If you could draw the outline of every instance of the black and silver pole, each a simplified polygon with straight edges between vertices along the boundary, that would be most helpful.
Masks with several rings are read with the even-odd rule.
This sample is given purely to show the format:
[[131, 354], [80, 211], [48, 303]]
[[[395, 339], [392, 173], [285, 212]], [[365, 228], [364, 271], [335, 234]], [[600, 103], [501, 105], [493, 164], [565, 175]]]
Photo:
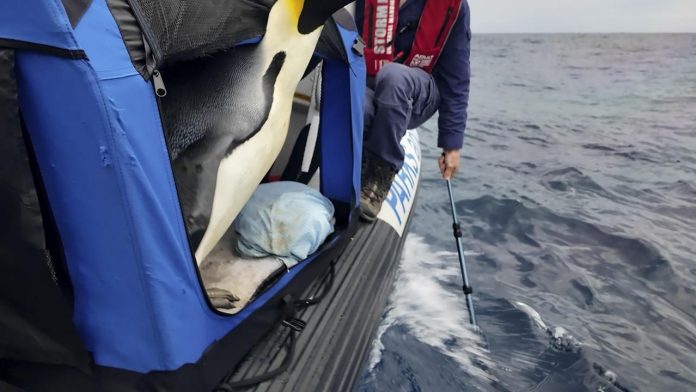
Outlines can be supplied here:
[[458, 221], [456, 209], [450, 180], [446, 180], [451, 208], [453, 223], [453, 233], [456, 240], [459, 261], [463, 282], [463, 289], [466, 299], [470, 323], [475, 326], [477, 325], [476, 320], [472, 296], [473, 290], [469, 282], [463, 248], [461, 240], [462, 236], [461, 226]]

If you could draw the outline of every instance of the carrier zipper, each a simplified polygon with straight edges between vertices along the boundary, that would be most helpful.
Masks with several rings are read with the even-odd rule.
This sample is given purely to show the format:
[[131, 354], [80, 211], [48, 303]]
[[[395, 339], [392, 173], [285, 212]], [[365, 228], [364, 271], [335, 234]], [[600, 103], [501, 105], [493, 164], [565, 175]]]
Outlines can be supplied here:
[[[154, 34], [149, 27], [147, 23], [143, 22], [148, 20], [141, 8], [140, 3], [142, 2], [129, 0], [126, 2], [129, 4], [132, 11], [138, 24], [140, 32], [143, 36], [143, 41], [146, 47], [146, 56], [151, 57], [155, 64], [161, 64], [162, 58], [163, 56], [159, 47], [159, 44]], [[149, 64], [145, 65], [149, 67]]]
[[445, 32], [445, 28], [447, 27], [449, 21], [453, 10], [451, 6], [448, 9], [445, 21], [442, 26], [434, 43], [434, 45], [436, 48], [438, 44], [441, 40]]
[[[164, 138], [164, 142], [167, 152], [167, 158], [169, 162], [170, 168], [174, 165], [170, 153], [171, 149], [166, 137], [166, 130], [162, 105], [162, 99], [167, 93], [160, 70], [153, 66], [153, 69], [148, 68], [148, 73], [152, 81], [156, 96], [155, 101], [160, 120]], [[201, 290], [201, 294], [210, 310], [219, 316], [229, 317], [229, 314], [219, 311], [212, 303], [206, 291], [204, 282], [199, 268], [195, 266], [196, 262], [194, 253], [191, 249], [188, 233], [185, 227], [184, 215], [181, 203], [177, 202], [182, 219], [180, 223], [184, 225], [185, 239], [189, 249], [190, 255], [194, 264], [194, 268], [198, 282], [199, 287]], [[173, 183], [177, 199], [179, 201], [179, 190], [175, 180]], [[154, 57], [150, 51], [149, 58], [154, 61]]]
[[160, 98], [165, 97], [167, 94], [167, 90], [160, 72], [158, 69], [154, 69], [152, 75], [152, 79], [156, 95]]

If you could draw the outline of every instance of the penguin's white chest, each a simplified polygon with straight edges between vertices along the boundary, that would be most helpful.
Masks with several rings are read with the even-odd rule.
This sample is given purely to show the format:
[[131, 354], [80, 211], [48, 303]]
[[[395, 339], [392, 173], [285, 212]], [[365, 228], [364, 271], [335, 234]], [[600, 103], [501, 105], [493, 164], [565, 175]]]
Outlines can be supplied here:
[[274, 162], [281, 150], [287, 135], [291, 110], [291, 99], [280, 101], [274, 99], [268, 118], [259, 131], [252, 137], [244, 143], [238, 146], [226, 157], [221, 161], [218, 171], [209, 225], [199, 246], [195, 253], [196, 259], [199, 265], [215, 246], [229, 228], [234, 219], [238, 215]]
[[[199, 266], [225, 233], [254, 192], [262, 178], [270, 169], [281, 150], [286, 138], [292, 110], [292, 101], [294, 92], [310, 59], [320, 33], [321, 28], [306, 36], [285, 36], [274, 30], [269, 29], [259, 48], [266, 61], [266, 70], [276, 54], [281, 51], [287, 54], [274, 86], [273, 99], [268, 117], [258, 132], [244, 143], [238, 146], [220, 162], [209, 223], [205, 233], [195, 254]], [[269, 18], [269, 26], [273, 25]]]

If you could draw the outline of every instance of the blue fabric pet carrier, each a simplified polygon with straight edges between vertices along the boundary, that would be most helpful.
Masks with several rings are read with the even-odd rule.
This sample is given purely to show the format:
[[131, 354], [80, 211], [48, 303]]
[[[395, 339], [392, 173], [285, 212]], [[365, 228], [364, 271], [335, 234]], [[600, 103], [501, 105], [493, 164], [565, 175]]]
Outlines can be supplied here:
[[[150, 75], [157, 66], [168, 64], [163, 45], [149, 41], [153, 29], [143, 26], [144, 45], [155, 54], [150, 62], [147, 57], [139, 66], [130, 41], [124, 38], [124, 26], [117, 24], [118, 1], [96, 0], [4, 0], [0, 12], [0, 48], [14, 49], [19, 108], [37, 167], [36, 180], [45, 194], [45, 205], [52, 213], [73, 296], [73, 322], [84, 345], [97, 367], [120, 369], [136, 374], [151, 373], [150, 381], [164, 379], [169, 374], [198, 374], [200, 386], [219, 380], [283, 315], [283, 297], [301, 294], [302, 287], [326, 269], [326, 259], [334, 256], [349, 233], [359, 194], [365, 71], [362, 55], [354, 48], [358, 36], [345, 15], [326, 25], [328, 40], [335, 33], [334, 49], [316, 53], [323, 61], [323, 90], [333, 92], [323, 97], [320, 123], [321, 192], [336, 204], [345, 226], [314, 255], [298, 264], [235, 316], [223, 315], [212, 308], [202, 287], [183, 222], [158, 105]], [[228, 35], [229, 44], [253, 42], [263, 30]], [[269, 2], [244, 1], [256, 14], [266, 15]], [[262, 18], [252, 26], [264, 26]], [[176, 61], [187, 56], [171, 55]], [[137, 1], [129, 1], [137, 12]]]

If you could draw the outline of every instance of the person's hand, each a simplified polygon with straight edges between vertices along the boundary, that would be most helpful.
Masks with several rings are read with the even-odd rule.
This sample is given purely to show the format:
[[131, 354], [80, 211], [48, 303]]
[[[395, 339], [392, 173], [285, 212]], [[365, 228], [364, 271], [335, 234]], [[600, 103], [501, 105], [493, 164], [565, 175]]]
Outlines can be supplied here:
[[456, 173], [459, 167], [460, 163], [460, 154], [459, 150], [444, 150], [438, 161], [439, 166], [443, 179], [450, 180]]

